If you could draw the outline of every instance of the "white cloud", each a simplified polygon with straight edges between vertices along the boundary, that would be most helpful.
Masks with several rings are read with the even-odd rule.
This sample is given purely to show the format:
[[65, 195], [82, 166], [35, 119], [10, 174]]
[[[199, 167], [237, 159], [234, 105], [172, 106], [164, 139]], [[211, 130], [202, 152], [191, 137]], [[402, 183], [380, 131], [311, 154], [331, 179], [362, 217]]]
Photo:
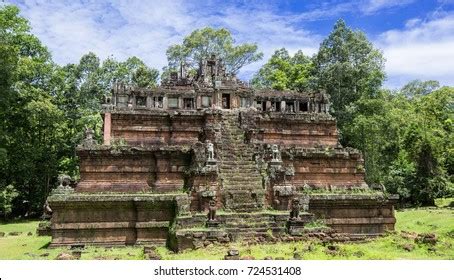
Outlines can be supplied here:
[[54, 60], [59, 64], [76, 63], [83, 54], [92, 51], [102, 58], [112, 55], [118, 59], [124, 59], [134, 55], [140, 57], [150, 66], [160, 69], [166, 65], [165, 51], [169, 45], [181, 42], [183, 37], [196, 28], [207, 26], [223, 26], [231, 30], [238, 42], [255, 42], [266, 56], [262, 62], [245, 67], [239, 75], [248, 79], [278, 47], [287, 47], [290, 51], [300, 49], [313, 53], [316, 49], [320, 37], [300, 28], [296, 28], [294, 23], [300, 19], [274, 14], [271, 7], [258, 3], [246, 6], [236, 3], [208, 2], [201, 5], [199, 1], [191, 2], [182, 0], [162, 1], [127, 1], [123, 0], [103, 1], [52, 1], [26, 0], [18, 4], [23, 15], [30, 20], [34, 32], [52, 52]]
[[364, 14], [372, 14], [380, 10], [386, 9], [403, 6], [407, 5], [415, 1], [416, 0], [402, 0], [398, 1], [394, 0], [369, 0], [364, 2], [361, 9]]
[[407, 20], [405, 23], [405, 27], [407, 28], [411, 28], [415, 27], [419, 24], [420, 24], [422, 20], [418, 18], [414, 18]]
[[454, 76], [452, 72], [454, 68], [454, 12], [439, 18], [429, 20], [425, 22], [417, 22], [401, 30], [391, 30], [382, 34], [377, 43], [383, 50], [387, 60], [386, 65], [386, 72], [390, 78], [387, 85], [393, 87], [401, 86], [403, 81], [408, 81], [414, 79], [419, 79], [426, 80], [430, 79], [439, 80], [442, 84], [449, 85], [454, 85]]
[[[231, 30], [237, 42], [256, 42], [265, 55], [262, 61], [244, 67], [238, 76], [247, 80], [272, 54], [277, 48], [286, 47], [292, 54], [301, 48], [308, 55], [315, 53], [322, 39], [321, 35], [303, 28], [305, 22], [336, 17], [344, 13], [356, 12], [366, 14], [408, 4], [412, 1], [366, 0], [358, 2], [327, 1], [318, 3], [299, 13], [287, 13], [280, 11], [272, 4], [265, 5], [260, 2], [247, 2], [207, 1], [202, 4], [198, 1], [174, 0], [170, 1], [108, 0], [97, 1], [55, 0], [44, 1], [38, 0], [24, 0], [18, 3], [24, 16], [30, 20], [34, 32], [52, 52], [55, 61], [60, 64], [76, 63], [83, 54], [93, 51], [103, 59], [110, 55], [122, 60], [132, 56], [139, 56], [150, 66], [160, 69], [167, 64], [165, 52], [169, 45], [181, 42], [184, 36], [193, 30], [204, 26], [225, 27]], [[436, 79], [445, 84], [454, 85], [454, 76], [450, 72], [454, 67], [454, 15], [438, 10], [433, 13], [431, 20], [422, 20], [418, 18], [407, 20], [405, 28], [392, 30], [384, 33], [376, 40], [376, 45], [382, 49], [387, 59], [386, 68], [389, 79], [386, 85], [396, 87], [412, 79]]]
[[90, 51], [94, 52], [102, 58], [112, 55], [121, 60], [134, 55], [142, 58], [151, 66], [160, 68], [166, 63], [165, 48], [169, 45], [178, 41], [180, 35], [189, 29], [194, 20], [186, 15], [186, 11], [180, 7], [177, 1], [163, 2], [158, 5], [140, 1], [116, 1], [112, 3], [97, 1], [82, 2], [76, 1], [43, 1], [27, 0], [20, 4], [24, 16], [30, 20], [34, 32], [52, 52], [55, 61], [61, 64], [77, 62], [82, 55]]

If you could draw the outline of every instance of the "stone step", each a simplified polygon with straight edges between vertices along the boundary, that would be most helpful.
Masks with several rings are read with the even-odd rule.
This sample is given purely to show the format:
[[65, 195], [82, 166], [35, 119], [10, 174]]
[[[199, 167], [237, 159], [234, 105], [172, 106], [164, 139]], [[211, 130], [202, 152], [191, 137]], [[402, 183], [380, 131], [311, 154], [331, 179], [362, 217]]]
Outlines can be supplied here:
[[[258, 171], [256, 163], [254, 159], [254, 151], [251, 146], [245, 143], [245, 131], [240, 127], [238, 113], [234, 113], [227, 116], [223, 115], [222, 120], [222, 125], [221, 129], [222, 133], [221, 139], [222, 143], [219, 146], [220, 163], [219, 167], [222, 178], [224, 178], [222, 186], [226, 193], [225, 207], [229, 209], [247, 212], [255, 212], [263, 209], [265, 194], [262, 185], [262, 177]], [[249, 226], [253, 223], [245, 223], [243, 227]], [[259, 225], [266, 227], [267, 223]]]
[[232, 153], [232, 152], [236, 154], [237, 155], [246, 155], [251, 156], [255, 153], [251, 151], [250, 151], [248, 147], [242, 147], [238, 145], [233, 146], [235, 147], [229, 148], [223, 148], [221, 152], [221, 154], [225, 154], [228, 155]]
[[221, 166], [220, 170], [226, 172], [232, 173], [235, 172], [239, 172], [248, 173], [258, 171], [257, 166], [255, 163], [250, 163], [252, 164], [228, 164]]
[[238, 181], [245, 182], [253, 181], [262, 180], [262, 176], [256, 172], [244, 173], [238, 174], [234, 172], [223, 172], [225, 173], [220, 173], [225, 176], [224, 177], [228, 175], [227, 179], [226, 177], [225, 179], [230, 182], [234, 182]]
[[242, 181], [236, 181], [230, 182], [225, 180], [223, 183], [223, 187], [232, 190], [236, 188], [236, 189], [251, 190], [262, 189], [262, 180], [250, 181], [240, 182]]
[[241, 174], [240, 177], [244, 177], [244, 175], [250, 174], [251, 176], [256, 175], [260, 175], [259, 171], [258, 170], [255, 165], [247, 166], [243, 166], [245, 165], [241, 166], [232, 166], [228, 168], [224, 167], [225, 168], [220, 168], [221, 173], [224, 174]]
[[245, 168], [245, 169], [249, 168], [249, 170], [254, 170], [257, 168], [255, 162], [245, 162], [243, 163], [239, 163], [241, 164], [235, 163], [223, 164], [223, 166], [221, 166], [221, 170], [224, 168], [234, 170], [238, 168], [242, 169]]
[[251, 172], [255, 173], [256, 171], [258, 172], [257, 166], [255, 164], [245, 165], [235, 165], [231, 164], [233, 165], [226, 165], [219, 169], [222, 171], [220, 172], [231, 173], [239, 172], [244, 173], [251, 173]]
[[[247, 158], [241, 159], [228, 157], [224, 158], [221, 157], [220, 160], [221, 160], [223, 165], [229, 167], [241, 166], [242, 167], [254, 167], [256, 166], [256, 162], [252, 160]], [[228, 163], [225, 163], [226, 162]]]
[[255, 164], [253, 165], [247, 166], [227, 165], [221, 166], [219, 169], [224, 172], [230, 172], [228, 171], [234, 172], [247, 173], [257, 171], [257, 168]]
[[243, 177], [238, 177], [237, 175], [234, 179], [233, 177], [237, 174], [233, 173], [221, 173], [225, 183], [229, 183], [230, 185], [234, 185], [238, 183], [245, 184], [255, 184], [259, 182], [262, 182], [262, 177], [257, 173], [255, 173], [243, 174]]
[[260, 180], [263, 178], [262, 177], [259, 173], [254, 171], [248, 172], [244, 172], [239, 175], [237, 172], [233, 171], [228, 171], [226, 172], [221, 172], [222, 175], [228, 175], [229, 177], [224, 179], [226, 179], [232, 181], [251, 181]]
[[244, 191], [248, 193], [252, 192], [250, 191], [262, 190], [262, 186], [260, 185], [250, 186], [252, 185], [244, 186], [232, 186], [224, 185], [224, 187], [223, 189], [227, 191]]
[[223, 186], [225, 189], [234, 190], [243, 190], [247, 191], [252, 190], [250, 191], [261, 190], [262, 188], [262, 184], [261, 180], [258, 180], [254, 182], [248, 181], [250, 182], [227, 182], [229, 181], [223, 182]]
[[[247, 147], [241, 147], [239, 146], [244, 144], [244, 139], [235, 139], [229, 138], [227, 139], [222, 139], [223, 144], [225, 148], [232, 148], [243, 149], [247, 149]], [[233, 145], [234, 143], [234, 146], [230, 146]]]
[[225, 149], [220, 152], [220, 154], [227, 157], [231, 156], [232, 157], [244, 156], [251, 157], [252, 160], [252, 157], [253, 153], [251, 152], [243, 152], [248, 148], [243, 149], [239, 148], [240, 149]]
[[226, 200], [231, 200], [231, 197], [235, 198], [236, 197], [241, 197], [241, 198], [245, 197], [249, 199], [252, 199], [252, 194], [255, 194], [255, 196], [260, 198], [264, 197], [265, 193], [266, 192], [262, 189], [244, 189], [242, 190], [228, 189], [226, 190], [225, 190], [228, 195], [227, 197], [226, 195]]
[[249, 160], [239, 160], [225, 159], [221, 159], [221, 164], [223, 165], [219, 167], [223, 168], [221, 167], [227, 167], [231, 169], [235, 169], [235, 167], [241, 168], [251, 168], [249, 169], [257, 168], [257, 165], [255, 161]]
[[225, 205], [226, 209], [229, 209], [237, 211], [246, 212], [250, 212], [250, 210], [259, 211], [263, 210], [263, 205], [253, 202], [251, 203], [246, 202], [244, 203], [232, 203], [228, 205]]
[[236, 165], [240, 166], [254, 164], [255, 166], [255, 161], [250, 160], [248, 161], [244, 161], [228, 160], [223, 160], [222, 163], [224, 165]]
[[[229, 169], [233, 170], [238, 169], [250, 171], [251, 170], [256, 170], [257, 168], [257, 164], [253, 161], [237, 161], [240, 163], [231, 163], [223, 164], [220, 168], [222, 171], [222, 168]], [[221, 161], [223, 161], [222, 158]]]
[[233, 145], [230, 147], [226, 147], [222, 148], [221, 153], [221, 154], [225, 154], [227, 155], [233, 153], [235, 153], [235, 155], [241, 155], [243, 154], [248, 155], [252, 155], [255, 153], [252, 151], [248, 149], [250, 148], [246, 147], [241, 147], [237, 144], [232, 144], [232, 143], [228, 146]]
[[286, 227], [284, 226], [282, 227], [271, 227], [255, 228], [251, 231], [252, 227], [251, 229], [247, 228], [229, 228], [229, 231], [231, 231], [235, 233], [241, 233], [241, 237], [244, 238], [253, 238], [258, 236], [262, 236], [268, 234], [269, 229], [270, 230], [274, 233], [280, 232], [284, 233], [286, 231]]
[[257, 208], [252, 208], [246, 207], [242, 205], [238, 205], [238, 206], [228, 208], [231, 209], [232, 211], [236, 211], [249, 212], [247, 213], [261, 211], [263, 210], [263, 207]]
[[249, 184], [242, 184], [238, 183], [233, 185], [229, 185], [228, 183], [223, 185], [223, 189], [227, 191], [243, 191], [247, 192], [247, 195], [249, 195], [249, 193], [257, 190], [262, 190], [262, 185], [260, 184], [253, 184], [247, 183]]
[[221, 156], [219, 157], [223, 160], [223, 164], [227, 164], [228, 165], [233, 164], [237, 165], [238, 164], [244, 164], [242, 165], [249, 164], [255, 164], [255, 160], [251, 157], [242, 156], [240, 155], [235, 155], [232, 154], [228, 155]]
[[221, 172], [222, 175], [229, 175], [229, 177], [225, 179], [233, 179], [230, 181], [240, 181], [238, 180], [245, 181], [252, 181], [262, 179], [262, 177], [258, 172], [254, 171], [247, 172], [243, 172], [240, 174], [236, 173], [238, 172], [233, 171], [229, 170], [231, 171]]
[[253, 152], [249, 150], [249, 147], [241, 146], [243, 143], [243, 141], [240, 142], [242, 143], [227, 141], [224, 140], [223, 143], [224, 143], [220, 150], [222, 151], [220, 152], [228, 152], [233, 151], [238, 153], [242, 153], [243, 151], [251, 153]]
[[230, 176], [227, 178], [225, 178], [224, 182], [233, 183], [243, 183], [247, 184], [256, 182], [260, 181], [260, 182], [262, 181], [262, 177], [258, 175], [254, 175], [250, 174], [252, 175], [248, 177], [236, 177]]

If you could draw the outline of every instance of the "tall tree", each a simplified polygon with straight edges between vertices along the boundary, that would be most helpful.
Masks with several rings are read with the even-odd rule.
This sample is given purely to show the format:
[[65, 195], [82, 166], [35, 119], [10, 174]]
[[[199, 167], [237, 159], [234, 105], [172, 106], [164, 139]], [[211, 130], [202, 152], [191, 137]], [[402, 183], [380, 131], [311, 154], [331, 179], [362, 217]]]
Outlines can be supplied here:
[[252, 86], [259, 88], [271, 88], [279, 90], [296, 90], [303, 91], [309, 89], [311, 85], [313, 66], [311, 58], [305, 55], [299, 50], [292, 57], [284, 47], [275, 51], [275, 52], [265, 65], [262, 66], [252, 79]]
[[54, 66], [50, 55], [45, 46], [31, 33], [28, 21], [19, 15], [19, 9], [11, 5], [7, 5], [0, 8], [0, 57], [2, 61], [0, 84], [1, 93], [0, 124], [0, 148], [1, 152], [0, 185], [1, 189], [9, 189], [13, 188], [17, 191], [16, 208], [22, 208], [24, 212], [29, 212], [40, 208], [40, 204], [44, 199], [58, 172], [58, 162], [61, 156], [62, 130], [64, 123], [62, 112], [55, 106], [51, 93], [51, 83]]
[[256, 44], [247, 43], [236, 45], [230, 31], [224, 28], [216, 29], [209, 27], [195, 30], [183, 39], [183, 43], [170, 46], [167, 50], [168, 70], [175, 70], [183, 63], [193, 69], [197, 69], [201, 60], [214, 54], [224, 61], [228, 72], [232, 73], [236, 73], [244, 66], [259, 60], [263, 57], [263, 53], [259, 52]]
[[158, 70], [148, 67], [143, 61], [136, 57], [131, 57], [124, 61], [118, 61], [110, 57], [102, 62], [97, 55], [91, 52], [82, 56], [78, 64], [69, 64], [63, 67], [58, 67], [54, 74], [56, 101], [60, 109], [64, 112], [67, 123], [67, 140], [66, 142], [68, 151], [67, 156], [61, 162], [61, 169], [70, 175], [78, 177], [77, 168], [78, 164], [75, 152], [75, 148], [82, 140], [85, 127], [90, 127], [94, 129], [96, 138], [100, 141], [101, 135], [102, 120], [100, 113], [101, 105], [104, 101], [104, 97], [110, 94], [110, 90], [114, 82], [122, 82], [130, 85], [142, 87], [151, 87], [157, 84]]
[[440, 86], [439, 82], [437, 81], [432, 80], [426, 81], [417, 80], [413, 80], [405, 85], [400, 91], [403, 94], [410, 98], [414, 96], [422, 95], [426, 95], [439, 88]]
[[[320, 48], [314, 60], [316, 77], [318, 81], [318, 87], [325, 89], [331, 96], [332, 104], [331, 111], [337, 118], [340, 129], [342, 130], [344, 124], [351, 120], [351, 116], [348, 112], [348, 107], [362, 96], [367, 96], [372, 97], [377, 94], [385, 78], [384, 67], [384, 59], [382, 53], [371, 44], [368, 40], [363, 32], [353, 30], [346, 25], [344, 21], [340, 19], [335, 24], [333, 30], [325, 40], [321, 43]], [[348, 144], [348, 136], [343, 134], [343, 141]]]

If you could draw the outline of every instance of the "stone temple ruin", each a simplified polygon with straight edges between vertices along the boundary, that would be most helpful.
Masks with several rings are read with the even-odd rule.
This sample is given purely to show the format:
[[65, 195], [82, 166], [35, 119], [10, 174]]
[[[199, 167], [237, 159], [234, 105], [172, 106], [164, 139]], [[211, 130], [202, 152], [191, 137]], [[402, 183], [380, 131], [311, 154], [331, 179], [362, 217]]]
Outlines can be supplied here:
[[98, 144], [93, 138], [93, 130], [87, 129], [85, 141], [76, 149], [80, 160], [80, 180], [74, 188], [61, 184], [47, 200], [52, 211], [51, 226], [52, 246], [84, 244], [112, 245], [165, 244], [176, 251], [187, 248], [195, 248], [200, 240], [210, 240], [222, 243], [269, 234], [280, 236], [302, 235], [310, 221], [320, 221], [338, 232], [354, 235], [375, 235], [394, 229], [395, 221], [393, 207], [396, 198], [386, 196], [381, 190], [373, 190], [365, 183], [362, 154], [354, 149], [340, 147], [335, 119], [329, 114], [329, 97], [324, 91], [305, 93], [287, 91], [255, 90], [225, 72], [222, 62], [214, 57], [204, 61], [195, 77], [187, 76], [184, 67], [156, 88], [137, 88], [121, 84], [115, 85], [103, 108], [104, 128], [104, 144]]

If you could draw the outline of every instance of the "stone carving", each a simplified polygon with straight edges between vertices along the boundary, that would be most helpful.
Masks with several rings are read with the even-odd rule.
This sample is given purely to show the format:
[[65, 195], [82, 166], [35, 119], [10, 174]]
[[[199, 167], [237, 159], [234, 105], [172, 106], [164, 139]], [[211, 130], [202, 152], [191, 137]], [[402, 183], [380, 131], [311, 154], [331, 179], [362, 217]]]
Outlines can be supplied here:
[[207, 167], [215, 167], [217, 162], [216, 163], [216, 159], [214, 157], [214, 144], [207, 140], [206, 143], [206, 159], [207, 159], [206, 163]]
[[42, 219], [47, 220], [49, 220], [51, 218], [52, 214], [52, 210], [49, 204], [47, 198], [43, 206], [43, 212]]
[[58, 176], [59, 187], [69, 187], [71, 181], [71, 177], [70, 176], [65, 174], [62, 174]]
[[300, 220], [300, 211], [301, 207], [299, 198], [294, 198], [292, 201], [292, 203], [290, 215], [290, 220]]
[[84, 133], [84, 139], [82, 143], [83, 146], [85, 147], [89, 147], [97, 145], [97, 141], [94, 138], [94, 131], [92, 128], [88, 127], [86, 127]]
[[216, 217], [216, 212], [217, 208], [216, 205], [216, 201], [217, 200], [213, 199], [209, 202], [209, 210], [208, 217], [208, 221], [212, 222], [217, 220]]
[[227, 255], [224, 256], [224, 260], [239, 260], [240, 258], [239, 250], [235, 249], [230, 249], [227, 251]]
[[272, 156], [272, 162], [281, 162], [281, 155], [279, 150], [278, 145], [274, 144], [271, 146]]
[[218, 227], [219, 223], [219, 222], [216, 216], [217, 207], [216, 204], [216, 198], [214, 197], [209, 201], [208, 215], [207, 224], [206, 222], [207, 227]]
[[207, 160], [209, 161], [213, 161], [214, 159], [214, 147], [213, 143], [212, 143], [209, 141], [208, 140], [206, 145], [207, 149]]
[[71, 177], [65, 174], [62, 174], [58, 176], [58, 180], [59, 184], [56, 189], [55, 188], [52, 192], [52, 194], [66, 194], [73, 193], [74, 191], [74, 190], [70, 185], [71, 181]]

